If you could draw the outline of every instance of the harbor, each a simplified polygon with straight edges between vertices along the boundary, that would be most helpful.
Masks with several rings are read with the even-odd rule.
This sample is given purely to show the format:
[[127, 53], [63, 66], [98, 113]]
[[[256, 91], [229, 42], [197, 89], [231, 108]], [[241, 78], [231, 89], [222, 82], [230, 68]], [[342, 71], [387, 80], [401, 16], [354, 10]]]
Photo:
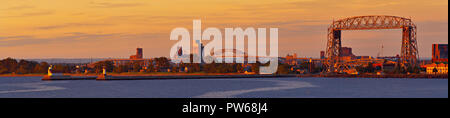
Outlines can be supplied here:
[[425, 74], [403, 75], [328, 75], [312, 74], [298, 75], [294, 74], [278, 75], [242, 75], [244, 74], [232, 75], [221, 74], [213, 75], [147, 75], [143, 74], [141, 75], [137, 74], [133, 75], [125, 75], [117, 74], [115, 75], [109, 75], [105, 76], [101, 75], [95, 76], [97, 75], [78, 75], [56, 76], [51, 77], [47, 75], [42, 77], [42, 81], [63, 80], [97, 80], [101, 81], [118, 80], [147, 80], [170, 79], [222, 79], [245, 78], [300, 78], [338, 78], [336, 79], [343, 78], [364, 78], [379, 79], [383, 78], [412, 79], [448, 79], [448, 75], [429, 75]]
[[448, 98], [448, 79], [431, 79], [425, 78], [409, 79], [387, 78], [338, 78], [306, 77], [249, 78], [221, 78], [199, 79], [166, 79], [144, 80], [122, 81], [98, 81], [94, 80], [58, 81], [41, 81], [42, 77], [0, 77], [0, 98], [426, 98], [430, 97], [435, 98]]
[[339, 78], [422, 78], [426, 78], [430, 79], [431, 78], [448, 79], [448, 74], [383, 74], [379, 73], [375, 74], [332, 74], [328, 73], [312, 74], [240, 74], [236, 73], [232, 74], [190, 74], [186, 73], [182, 74], [176, 74], [176, 73], [165, 75], [138, 74], [130, 75], [123, 75], [117, 74], [113, 75], [109, 75], [104, 65], [101, 74], [96, 76], [82, 76], [84, 75], [73, 76], [69, 74], [59, 73], [52, 73], [53, 66], [51, 65], [47, 71], [48, 74], [41, 79], [45, 81], [56, 80], [98, 80], [102, 81], [117, 80], [145, 80], [168, 79], [215, 79], [238, 78], [271, 78], [296, 77], [300, 78], [307, 77], [316, 77]]

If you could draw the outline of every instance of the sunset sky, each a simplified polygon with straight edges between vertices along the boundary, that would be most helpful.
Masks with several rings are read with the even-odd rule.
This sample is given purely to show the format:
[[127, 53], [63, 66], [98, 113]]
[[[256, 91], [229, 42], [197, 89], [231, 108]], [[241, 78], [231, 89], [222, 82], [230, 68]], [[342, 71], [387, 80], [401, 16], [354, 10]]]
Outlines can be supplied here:
[[[202, 19], [202, 28], [212, 27], [223, 28], [247, 27], [262, 28], [279, 28], [279, 53], [281, 57], [289, 53], [296, 53], [301, 57], [319, 57], [319, 52], [326, 49], [327, 29], [333, 20], [354, 16], [371, 15], [391, 15], [411, 18], [418, 28], [419, 53], [421, 57], [431, 58], [431, 45], [437, 43], [448, 44], [448, 0], [0, 0], [0, 59], [8, 57], [21, 58], [125, 58], [135, 53], [135, 47], [143, 47], [145, 58], [161, 56], [169, 56], [170, 47], [177, 41], [169, 41], [170, 31], [177, 27], [185, 27], [191, 30], [193, 19]], [[362, 55], [377, 56], [384, 44], [383, 55], [392, 56], [400, 53], [401, 39], [401, 30], [382, 30], [378, 31], [343, 31], [343, 46], [352, 47], [354, 55]]]

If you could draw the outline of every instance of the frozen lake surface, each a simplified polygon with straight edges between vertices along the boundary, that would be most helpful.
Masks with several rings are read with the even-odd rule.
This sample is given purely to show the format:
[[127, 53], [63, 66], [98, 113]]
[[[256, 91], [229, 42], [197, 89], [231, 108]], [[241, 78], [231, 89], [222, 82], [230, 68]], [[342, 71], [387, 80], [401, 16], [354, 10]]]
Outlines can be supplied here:
[[448, 98], [448, 79], [384, 79], [362, 78], [279, 78], [242, 79], [240, 78], [230, 79], [193, 79], [144, 80], [106, 81], [84, 80], [56, 81], [41, 81], [41, 77], [0, 77], [0, 98]]

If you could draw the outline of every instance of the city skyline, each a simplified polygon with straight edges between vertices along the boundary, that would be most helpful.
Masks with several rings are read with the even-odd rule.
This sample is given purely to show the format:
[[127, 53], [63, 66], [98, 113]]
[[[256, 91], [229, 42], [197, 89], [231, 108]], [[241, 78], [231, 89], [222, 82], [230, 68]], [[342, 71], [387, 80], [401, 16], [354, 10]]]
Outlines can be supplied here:
[[[4, 1], [0, 6], [0, 58], [12, 57], [17, 58], [107, 58], [111, 57], [118, 58], [125, 58], [138, 47], [144, 48], [144, 58], [164, 56], [168, 57], [170, 48], [176, 41], [169, 41], [170, 31], [177, 27], [186, 27], [192, 31], [192, 19], [202, 19], [202, 28], [211, 27], [225, 28], [243, 27], [279, 27], [279, 56], [296, 53], [301, 57], [313, 57], [318, 58], [321, 51], [326, 49], [327, 29], [333, 20], [354, 16], [369, 15], [391, 15], [411, 18], [418, 28], [418, 37], [419, 55], [423, 58], [431, 58], [432, 44], [448, 44], [448, 0], [431, 0], [427, 1], [411, 0], [388, 1], [384, 0], [375, 1], [355, 0], [334, 1], [318, 0], [281, 0], [277, 1], [259, 0], [240, 1], [236, 0], [223, 1], [217, 0], [197, 0], [185, 1], [181, 0], [163, 1], [115, 0], [110, 1], [102, 0], [84, 0], [62, 1], [44, 0], [38, 1], [25, 0], [21, 1]], [[362, 55], [375, 56], [382, 51], [384, 56], [394, 56], [400, 53], [401, 39], [401, 30], [382, 30], [380, 31], [343, 31], [343, 46], [353, 48], [354, 55]], [[383, 44], [384, 50], [380, 51]]]

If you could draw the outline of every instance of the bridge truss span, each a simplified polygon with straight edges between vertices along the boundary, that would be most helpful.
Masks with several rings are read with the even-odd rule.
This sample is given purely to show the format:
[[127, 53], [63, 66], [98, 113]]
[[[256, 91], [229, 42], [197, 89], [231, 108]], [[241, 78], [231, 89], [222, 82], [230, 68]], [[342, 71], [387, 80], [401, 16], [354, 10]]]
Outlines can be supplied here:
[[400, 64], [403, 68], [414, 67], [418, 67], [418, 58], [417, 33], [417, 28], [411, 19], [395, 16], [378, 15], [374, 16], [361, 16], [351, 17], [334, 21], [333, 22], [328, 29], [328, 38], [326, 52], [327, 59], [325, 63], [328, 66], [326, 72], [343, 72], [345, 68], [348, 69], [347, 65], [342, 61], [340, 57], [341, 49], [342, 45], [341, 44], [342, 39], [341, 35], [343, 30], [370, 30], [393, 29], [402, 29], [402, 42], [401, 53]]

